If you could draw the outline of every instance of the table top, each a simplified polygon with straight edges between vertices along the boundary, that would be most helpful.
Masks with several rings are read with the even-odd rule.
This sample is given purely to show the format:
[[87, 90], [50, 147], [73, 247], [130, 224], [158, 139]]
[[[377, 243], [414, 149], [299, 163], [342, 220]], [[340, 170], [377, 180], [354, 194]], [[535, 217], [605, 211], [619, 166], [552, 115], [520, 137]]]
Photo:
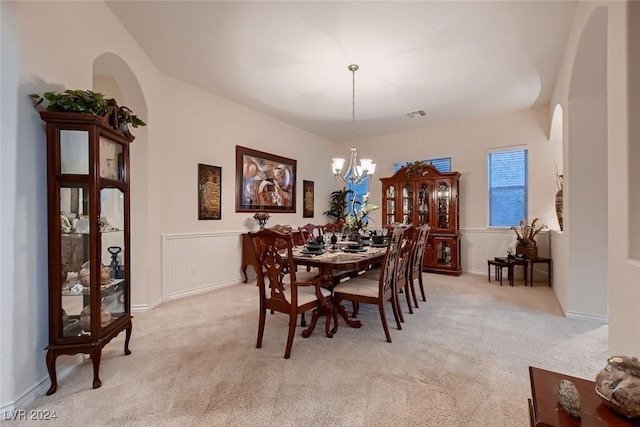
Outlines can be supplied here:
[[377, 247], [365, 246], [363, 252], [346, 252], [342, 249], [328, 250], [320, 254], [313, 254], [303, 253], [304, 246], [295, 246], [293, 250], [294, 263], [299, 266], [317, 267], [322, 274], [326, 274], [333, 277], [339, 276], [338, 272], [351, 271], [359, 271], [367, 269], [370, 266], [383, 261], [387, 251], [387, 247]]
[[[619, 415], [607, 407], [595, 392], [595, 382], [533, 367], [529, 367], [533, 404], [533, 416], [532, 425], [538, 427], [554, 427], [567, 426], [586, 427], [607, 426], [611, 427], [624, 426], [640, 426], [640, 419], [631, 420]], [[575, 418], [565, 412], [557, 401], [559, 382], [564, 379], [571, 381], [576, 387], [580, 394], [581, 400], [581, 418]]]

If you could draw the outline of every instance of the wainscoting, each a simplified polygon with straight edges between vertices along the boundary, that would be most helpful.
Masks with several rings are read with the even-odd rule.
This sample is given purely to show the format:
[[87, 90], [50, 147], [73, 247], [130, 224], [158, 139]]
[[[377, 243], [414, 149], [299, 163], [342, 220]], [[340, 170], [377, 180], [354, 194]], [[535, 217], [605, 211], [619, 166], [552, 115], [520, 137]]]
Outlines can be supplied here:
[[[219, 232], [217, 233], [202, 233], [168, 234], [162, 235], [162, 302], [242, 282], [243, 278], [240, 271], [241, 259], [241, 232]], [[463, 273], [487, 275], [487, 260], [499, 256], [506, 256], [507, 247], [515, 247], [515, 235], [512, 230], [498, 229], [461, 229], [461, 253]], [[538, 235], [537, 241], [540, 256], [549, 256], [549, 236], [546, 231]], [[542, 265], [535, 273], [536, 278], [546, 277], [546, 266]]]
[[[462, 269], [463, 273], [480, 274], [487, 275], [487, 260], [492, 259], [497, 256], [507, 256], [507, 247], [513, 247], [515, 251], [516, 239], [514, 231], [507, 229], [460, 229], [461, 236], [461, 247]], [[540, 232], [536, 238], [539, 256], [549, 257], [549, 232]], [[546, 278], [547, 270], [544, 264], [540, 269], [536, 268], [535, 273], [536, 279], [543, 276]]]
[[162, 300], [166, 301], [241, 282], [242, 278], [240, 273], [241, 255], [241, 245], [240, 232], [220, 232], [212, 233], [168, 234], [162, 235]]

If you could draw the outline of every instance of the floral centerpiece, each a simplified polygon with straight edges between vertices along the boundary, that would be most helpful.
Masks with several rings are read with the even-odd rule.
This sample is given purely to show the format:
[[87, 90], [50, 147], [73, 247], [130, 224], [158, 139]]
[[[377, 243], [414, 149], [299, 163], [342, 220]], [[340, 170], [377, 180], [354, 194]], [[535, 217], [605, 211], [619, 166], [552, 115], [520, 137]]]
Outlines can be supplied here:
[[368, 216], [370, 212], [379, 209], [379, 206], [368, 203], [368, 198], [370, 193], [366, 193], [363, 197], [362, 202], [357, 201], [354, 197], [353, 204], [352, 214], [347, 214], [345, 217], [345, 226], [350, 239], [353, 240], [359, 240], [362, 235], [361, 232], [367, 228], [368, 222]]
[[519, 227], [512, 226], [511, 228], [516, 234], [517, 238], [516, 253], [523, 254], [529, 258], [533, 258], [537, 257], [537, 245], [535, 239], [539, 232], [540, 232], [548, 227], [545, 225], [535, 226], [539, 218], [536, 218], [528, 225], [525, 220], [521, 218]]

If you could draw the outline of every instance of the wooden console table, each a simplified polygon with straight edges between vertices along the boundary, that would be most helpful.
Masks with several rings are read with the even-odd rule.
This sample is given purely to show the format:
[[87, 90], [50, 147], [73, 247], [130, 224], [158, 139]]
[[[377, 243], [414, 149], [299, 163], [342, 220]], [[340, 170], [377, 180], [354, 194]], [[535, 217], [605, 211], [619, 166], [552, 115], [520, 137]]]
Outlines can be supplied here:
[[[248, 233], [242, 233], [242, 258], [241, 269], [244, 276], [244, 284], [248, 281], [246, 270], [249, 265], [253, 266], [254, 272], [257, 265], [255, 257], [255, 253], [250, 239]], [[301, 244], [301, 236], [299, 230], [296, 230], [292, 232], [294, 246]]]
[[[619, 415], [607, 407], [597, 395], [595, 391], [595, 382], [537, 368], [529, 366], [532, 397], [529, 402], [530, 427], [605, 427], [640, 426], [640, 419], [628, 419]], [[575, 385], [581, 396], [581, 418], [575, 418], [564, 411], [558, 402], [558, 387], [562, 379], [571, 381]]]

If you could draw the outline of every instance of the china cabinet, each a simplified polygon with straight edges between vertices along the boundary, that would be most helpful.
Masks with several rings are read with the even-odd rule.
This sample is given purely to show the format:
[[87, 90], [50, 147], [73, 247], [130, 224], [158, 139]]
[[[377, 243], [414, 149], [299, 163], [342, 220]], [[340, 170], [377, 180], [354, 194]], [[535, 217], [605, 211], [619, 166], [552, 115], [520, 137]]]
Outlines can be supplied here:
[[46, 125], [47, 155], [49, 294], [49, 344], [47, 348], [46, 362], [51, 382], [47, 395], [54, 394], [57, 388], [56, 359], [59, 355], [89, 354], [93, 367], [93, 389], [101, 386], [99, 371], [102, 348], [121, 332], [125, 331], [124, 354], [131, 354], [128, 347], [132, 328], [132, 317], [130, 313], [130, 206], [129, 179], [129, 144], [135, 138], [127, 131], [111, 127], [106, 118], [88, 114], [52, 112], [39, 112]]
[[457, 275], [461, 275], [460, 258], [459, 207], [458, 202], [460, 173], [456, 172], [441, 173], [433, 165], [424, 165], [417, 171], [405, 167], [400, 169], [391, 177], [381, 178], [382, 186], [382, 217], [383, 225], [398, 223], [411, 224], [418, 227], [424, 224], [429, 224], [431, 228], [429, 237], [425, 250], [423, 265], [423, 271], [444, 273]]

